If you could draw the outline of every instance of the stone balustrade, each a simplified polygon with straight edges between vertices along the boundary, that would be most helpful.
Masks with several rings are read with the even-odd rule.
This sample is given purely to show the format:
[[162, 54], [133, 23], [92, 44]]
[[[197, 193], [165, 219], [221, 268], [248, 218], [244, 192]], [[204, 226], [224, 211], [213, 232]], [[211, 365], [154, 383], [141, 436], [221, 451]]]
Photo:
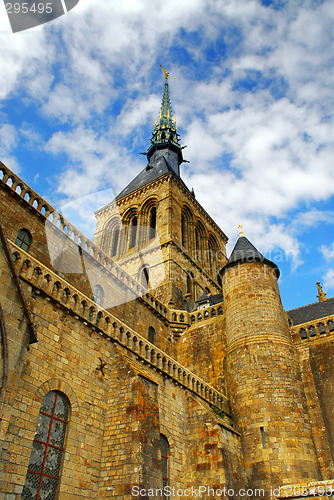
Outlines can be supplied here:
[[218, 305], [209, 306], [209, 307], [198, 310], [191, 313], [190, 314], [190, 324], [193, 325], [207, 320], [214, 317], [223, 315], [223, 308], [222, 304], [218, 304]]
[[209, 306], [209, 307], [194, 311], [190, 313], [184, 310], [170, 310], [170, 320], [174, 323], [181, 327], [184, 325], [186, 327], [209, 319], [214, 317], [223, 315], [223, 308], [221, 303], [217, 305]]
[[16, 271], [21, 278], [30, 284], [37, 293], [43, 293], [51, 300], [55, 300], [82, 320], [93, 329], [132, 352], [139, 360], [150, 365], [155, 369], [161, 372], [220, 410], [225, 414], [226, 423], [230, 425], [228, 400], [225, 396], [194, 374], [111, 314], [97, 305], [94, 301], [90, 299], [17, 246], [13, 242], [9, 242]]
[[334, 316], [327, 316], [327, 317], [295, 326], [290, 329], [292, 337], [295, 342], [317, 339], [324, 335], [333, 334], [334, 332]]
[[0, 181], [7, 185], [13, 191], [41, 214], [46, 220], [50, 222], [71, 239], [86, 252], [110, 272], [136, 295], [146, 302], [152, 308], [166, 319], [170, 320], [170, 315], [168, 310], [165, 305], [161, 302], [152, 294], [135, 280], [120, 266], [110, 257], [106, 254], [88, 238], [41, 197], [0, 161]]

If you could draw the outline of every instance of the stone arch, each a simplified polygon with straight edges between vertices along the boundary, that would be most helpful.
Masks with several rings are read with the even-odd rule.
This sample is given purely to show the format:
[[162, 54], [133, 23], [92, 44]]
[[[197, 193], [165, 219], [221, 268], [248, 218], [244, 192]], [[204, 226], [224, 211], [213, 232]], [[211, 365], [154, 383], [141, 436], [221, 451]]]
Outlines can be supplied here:
[[111, 256], [111, 257], [115, 257], [118, 253], [120, 249], [121, 236], [122, 230], [122, 223], [121, 219], [117, 216], [110, 218], [106, 224], [103, 230], [103, 234], [101, 243], [101, 247], [105, 253]]
[[151, 197], [145, 201], [142, 206], [140, 213], [140, 222], [142, 229], [143, 234], [141, 236], [141, 244], [152, 239], [156, 236], [157, 214], [157, 197]]
[[126, 251], [133, 248], [137, 245], [138, 239], [138, 211], [136, 207], [131, 207], [125, 214], [123, 218], [123, 222], [125, 227], [126, 233], [127, 246]]
[[47, 393], [51, 391], [56, 390], [63, 392], [68, 398], [70, 402], [72, 412], [79, 412], [79, 403], [76, 394], [72, 388], [65, 380], [58, 378], [53, 378], [46, 381], [37, 388], [35, 392], [34, 397], [36, 401], [41, 402], [43, 398]]

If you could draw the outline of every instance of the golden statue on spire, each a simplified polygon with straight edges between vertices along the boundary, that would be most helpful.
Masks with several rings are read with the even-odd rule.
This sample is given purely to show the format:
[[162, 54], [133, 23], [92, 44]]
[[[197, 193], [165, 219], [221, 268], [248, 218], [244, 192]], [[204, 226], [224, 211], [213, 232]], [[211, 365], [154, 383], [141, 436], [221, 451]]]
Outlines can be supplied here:
[[324, 293], [319, 281], [316, 282], [318, 293], [317, 297], [320, 303], [321, 302], [326, 300], [326, 294]]
[[160, 66], [166, 78], [170, 77], [169, 76], [169, 73], [165, 68], [164, 69], [160, 63]]
[[238, 228], [239, 230], [239, 237], [243, 237], [244, 235], [242, 230], [243, 226], [244, 225], [239, 224]]

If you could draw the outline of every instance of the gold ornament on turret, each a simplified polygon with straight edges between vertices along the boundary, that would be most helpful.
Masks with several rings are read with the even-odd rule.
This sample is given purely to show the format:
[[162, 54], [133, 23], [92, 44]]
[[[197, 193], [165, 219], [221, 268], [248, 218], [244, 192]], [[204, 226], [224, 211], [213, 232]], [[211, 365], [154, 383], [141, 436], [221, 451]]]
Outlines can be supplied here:
[[244, 235], [242, 230], [243, 226], [244, 225], [239, 224], [238, 228], [239, 230], [239, 237], [243, 237]]

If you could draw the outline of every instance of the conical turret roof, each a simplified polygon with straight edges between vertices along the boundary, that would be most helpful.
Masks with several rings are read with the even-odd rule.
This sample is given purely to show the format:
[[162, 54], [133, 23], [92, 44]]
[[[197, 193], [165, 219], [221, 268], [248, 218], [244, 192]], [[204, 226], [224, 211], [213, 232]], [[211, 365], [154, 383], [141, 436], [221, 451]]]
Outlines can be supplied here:
[[262, 262], [274, 268], [278, 279], [280, 273], [278, 268], [275, 263], [265, 258], [245, 236], [240, 236], [233, 250], [227, 263], [224, 267], [220, 272], [220, 276], [224, 273], [226, 269], [235, 265], [243, 263]]

